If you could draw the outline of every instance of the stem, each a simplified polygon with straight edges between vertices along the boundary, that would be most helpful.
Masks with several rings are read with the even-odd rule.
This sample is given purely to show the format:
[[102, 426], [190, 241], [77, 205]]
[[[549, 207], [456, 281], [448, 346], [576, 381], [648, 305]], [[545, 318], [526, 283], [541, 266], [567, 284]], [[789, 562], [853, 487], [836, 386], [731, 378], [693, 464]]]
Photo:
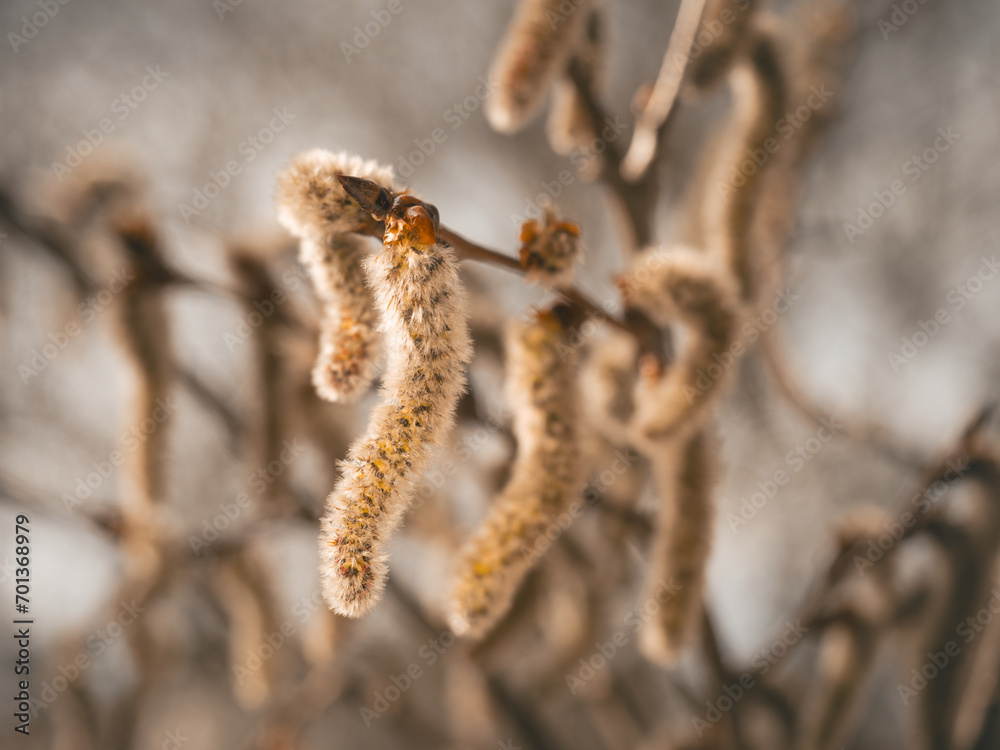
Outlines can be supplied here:
[[661, 68], [649, 99], [636, 123], [631, 143], [621, 163], [621, 173], [625, 180], [634, 182], [642, 180], [658, 156], [660, 141], [674, 107], [689, 59], [692, 47], [706, 0], [682, 0]]
[[[603, 160], [600, 178], [609, 190], [619, 214], [626, 239], [627, 256], [651, 244], [653, 237], [653, 217], [658, 192], [656, 179], [651, 170], [637, 182], [626, 182], [621, 173], [622, 158], [615, 143], [608, 139], [602, 139], [605, 149], [602, 155]], [[569, 65], [568, 74], [589, 117], [592, 132], [598, 138], [605, 129], [608, 115], [598, 101], [587, 77], [578, 61], [574, 59]]]
[[[559, 288], [555, 290], [577, 313], [586, 318], [605, 319], [611, 326], [624, 333], [635, 338], [643, 352], [662, 353], [659, 330], [647, 319], [633, 310], [623, 321], [606, 312], [574, 286]], [[518, 260], [501, 252], [484, 247], [468, 240], [442, 225], [437, 230], [438, 237], [453, 247], [460, 259], [476, 261], [491, 264], [522, 275], [526, 272]]]

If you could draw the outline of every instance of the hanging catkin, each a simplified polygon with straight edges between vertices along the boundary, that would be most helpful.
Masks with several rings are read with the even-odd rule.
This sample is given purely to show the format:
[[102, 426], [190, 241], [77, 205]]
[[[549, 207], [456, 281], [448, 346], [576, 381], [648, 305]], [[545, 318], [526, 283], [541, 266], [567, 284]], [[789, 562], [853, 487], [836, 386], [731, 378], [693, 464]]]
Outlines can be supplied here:
[[374, 377], [377, 342], [376, 318], [362, 268], [367, 252], [365, 240], [351, 233], [371, 230], [377, 222], [345, 192], [337, 177], [342, 174], [368, 179], [391, 191], [393, 184], [392, 170], [345, 153], [337, 154], [317, 149], [298, 155], [278, 177], [276, 196], [279, 221], [300, 240], [300, 260], [309, 272], [321, 309], [319, 352], [312, 374], [313, 385], [321, 397], [332, 402], [352, 402], [367, 391]]
[[380, 329], [388, 356], [379, 402], [372, 412], [366, 432], [351, 447], [338, 483], [329, 497], [321, 528], [320, 549], [322, 585], [327, 604], [341, 614], [357, 617], [369, 610], [380, 598], [386, 579], [386, 541], [410, 502], [414, 483], [426, 466], [432, 448], [444, 439], [452, 426], [456, 404], [465, 384], [465, 367], [473, 355], [467, 328], [465, 294], [460, 282], [453, 250], [436, 243], [436, 211], [408, 195], [397, 198], [385, 216], [386, 225], [383, 249], [369, 258], [365, 266], [381, 317]]
[[484, 522], [462, 552], [449, 622], [456, 633], [479, 637], [488, 631], [507, 610], [523, 578], [552, 542], [543, 534], [550, 528], [561, 529], [571, 516], [566, 510], [579, 491], [578, 439], [576, 386], [577, 350], [568, 345], [568, 327], [559, 309], [540, 313], [535, 321], [511, 325], [507, 337], [507, 389], [514, 415], [517, 455], [509, 482], [495, 500]]

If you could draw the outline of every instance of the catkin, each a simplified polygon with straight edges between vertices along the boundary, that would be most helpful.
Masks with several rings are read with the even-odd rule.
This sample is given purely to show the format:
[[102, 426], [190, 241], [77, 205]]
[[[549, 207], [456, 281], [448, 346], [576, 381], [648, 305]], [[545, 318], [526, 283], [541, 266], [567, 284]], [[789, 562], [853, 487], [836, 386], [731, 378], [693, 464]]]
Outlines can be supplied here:
[[321, 306], [319, 353], [312, 372], [312, 381], [319, 396], [331, 402], [352, 402], [366, 393], [374, 377], [377, 344], [376, 319], [362, 266], [367, 250], [364, 239], [349, 233], [371, 231], [378, 224], [346, 192], [337, 178], [342, 174], [366, 178], [389, 190], [393, 187], [392, 170], [347, 154], [334, 154], [318, 149], [299, 154], [279, 176], [277, 184], [278, 220], [300, 240], [300, 260], [307, 269]]
[[519, 253], [520, 262], [526, 272], [525, 277], [527, 281], [551, 287], [567, 286], [572, 284], [575, 264], [580, 256], [579, 227], [573, 223], [560, 221], [552, 210], [546, 210], [543, 222], [529, 220], [522, 225], [520, 239], [522, 244]]
[[678, 320], [687, 327], [689, 335], [680, 356], [664, 372], [657, 366], [643, 366], [636, 384], [633, 426], [646, 439], [662, 438], [692, 430], [708, 412], [708, 408], [732, 377], [736, 356], [733, 346], [738, 328], [739, 314], [735, 291], [730, 279], [711, 256], [686, 248], [646, 252], [639, 256], [619, 283], [630, 305], [643, 310], [656, 322], [665, 325]]
[[490, 124], [496, 131], [507, 134], [516, 132], [526, 125], [537, 113], [553, 81], [565, 68], [585, 27], [589, 0], [578, 0], [574, 3], [567, 3], [563, 0], [522, 0], [500, 46], [489, 76], [496, 85], [485, 105], [485, 113]]
[[319, 352], [312, 373], [312, 382], [319, 396], [331, 402], [349, 402], [355, 400], [367, 391], [376, 374], [375, 353], [377, 348], [376, 315], [372, 307], [370, 293], [365, 284], [363, 264], [367, 250], [362, 239], [352, 235], [338, 235], [325, 245], [303, 239], [300, 256], [311, 273], [314, 287], [321, 301], [323, 311], [320, 322]]
[[731, 65], [739, 49], [740, 43], [745, 39], [747, 29], [752, 19], [757, 0], [708, 0], [703, 14], [701, 27], [696, 38], [699, 44], [698, 54], [692, 60], [690, 74], [691, 82], [699, 89], [709, 89], [721, 80]]
[[576, 495], [579, 473], [577, 439], [576, 350], [568, 345], [568, 327], [555, 310], [541, 313], [535, 321], [512, 324], [507, 333], [507, 390], [514, 416], [514, 430], [517, 441], [517, 455], [509, 481], [491, 507], [488, 516], [461, 553], [456, 584], [453, 591], [449, 623], [456, 633], [480, 638], [507, 612], [521, 581], [551, 542], [544, 534], [551, 525], [560, 529], [559, 519], [569, 519], [568, 505]]
[[321, 243], [336, 235], [351, 232], [364, 232], [377, 226], [377, 221], [348, 195], [338, 179], [338, 175], [347, 175], [367, 179], [391, 191], [394, 180], [392, 169], [344, 152], [336, 154], [323, 149], [313, 149], [296, 156], [277, 177], [276, 200], [279, 222], [297, 237], [312, 239]]
[[643, 451], [650, 460], [661, 505], [643, 606], [651, 609], [658, 604], [654, 615], [646, 624], [640, 634], [640, 650], [651, 660], [666, 665], [673, 664], [680, 649], [694, 640], [703, 609], [705, 569], [710, 552], [714, 517], [713, 489], [716, 458], [710, 435], [703, 428], [683, 442], [665, 441], [644, 445]]
[[775, 43], [768, 34], [761, 31], [748, 40], [745, 56], [731, 69], [730, 80], [733, 97], [733, 110], [725, 138], [720, 140], [721, 153], [704, 209], [706, 243], [709, 249], [718, 255], [738, 282], [740, 298], [744, 303], [753, 302], [757, 296], [758, 269], [752, 251], [752, 227], [761, 195], [762, 177], [769, 168], [775, 149], [779, 148], [777, 132], [786, 99], [785, 78]]
[[401, 211], [387, 215], [383, 250], [367, 259], [366, 268], [381, 316], [381, 330], [388, 360], [379, 403], [374, 407], [366, 433], [352, 445], [337, 484], [328, 499], [320, 537], [321, 577], [326, 602], [337, 612], [354, 617], [362, 615], [378, 601], [386, 584], [386, 541], [411, 499], [413, 485], [427, 464], [431, 448], [443, 440], [453, 424], [455, 406], [464, 386], [465, 365], [471, 360], [472, 350], [467, 328], [465, 294], [458, 277], [456, 258], [450, 248], [436, 244], [434, 226], [427, 211], [407, 195], [396, 200]]
[[[554, 83], [551, 102], [546, 125], [546, 133], [553, 151], [561, 155], [568, 156], [579, 149], [586, 148], [593, 140], [595, 136], [590, 116], [575, 84], [569, 76], [563, 76]], [[574, 57], [580, 73], [593, 91], [599, 87], [602, 77], [605, 54], [605, 30], [602, 15], [595, 7], [588, 15], [585, 30], [574, 53]], [[602, 157], [595, 153], [586, 163], [586, 176], [597, 173]]]

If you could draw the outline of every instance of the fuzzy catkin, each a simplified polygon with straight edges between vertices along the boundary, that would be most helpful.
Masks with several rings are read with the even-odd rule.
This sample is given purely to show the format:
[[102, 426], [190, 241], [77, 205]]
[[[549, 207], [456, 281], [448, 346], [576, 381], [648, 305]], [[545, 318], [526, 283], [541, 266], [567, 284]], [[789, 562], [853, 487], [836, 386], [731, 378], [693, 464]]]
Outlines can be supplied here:
[[784, 71], [774, 40], [765, 31], [755, 31], [747, 45], [745, 56], [733, 68], [730, 74], [733, 104], [730, 124], [720, 144], [722, 148], [703, 212], [707, 248], [718, 255], [737, 281], [741, 302], [752, 303], [758, 295], [758, 261], [754, 257], [751, 229], [760, 199], [763, 177], [772, 165], [773, 151], [780, 142], [777, 131], [787, 97]]
[[509, 481], [491, 507], [483, 523], [460, 555], [459, 572], [453, 591], [449, 623], [456, 634], [480, 638], [507, 612], [522, 580], [551, 542], [543, 534], [560, 516], [570, 517], [566, 510], [577, 493], [580, 468], [579, 463], [577, 412], [579, 407], [575, 382], [577, 351], [568, 345], [568, 329], [553, 312], [546, 312], [533, 322], [512, 324], [507, 333], [507, 389], [514, 416], [514, 430], [517, 441], [517, 455]]
[[739, 323], [739, 310], [732, 282], [713, 257], [682, 247], [648, 252], [638, 257], [620, 283], [629, 304], [646, 312], [653, 320], [662, 325], [680, 320], [689, 330], [688, 339], [679, 357], [663, 373], [657, 368], [644, 368], [636, 382], [634, 426], [644, 438], [662, 438], [692, 430], [708, 412], [708, 408], [732, 377], [734, 367], [723, 367], [724, 362], [735, 359], [732, 349]]
[[414, 482], [426, 467], [432, 447], [441, 442], [453, 425], [455, 405], [464, 388], [466, 364], [471, 360], [472, 350], [467, 327], [465, 295], [458, 276], [456, 259], [452, 251], [401, 223], [387, 222], [384, 249], [369, 258], [365, 266], [381, 315], [381, 330], [388, 360], [379, 402], [372, 412], [366, 432], [351, 447], [338, 482], [327, 501], [327, 509], [321, 525], [320, 550], [322, 587], [327, 604], [340, 614], [357, 617], [369, 610], [381, 597], [387, 573], [385, 543], [411, 500]]
[[276, 186], [276, 202], [279, 222], [296, 237], [309, 238], [321, 243], [336, 235], [351, 232], [361, 232], [376, 226], [377, 222], [346, 193], [337, 176], [346, 175], [367, 179], [390, 191], [394, 189], [393, 169], [345, 152], [335, 153], [322, 149], [314, 149], [298, 154], [278, 176]]
[[[591, 143], [595, 136], [589, 113], [572, 79], [568, 76], [563, 76], [554, 84], [551, 103], [546, 124], [546, 133], [552, 150], [561, 155], [568, 156]], [[573, 56], [581, 74], [593, 91], [599, 87], [603, 74], [605, 51], [605, 29], [602, 15], [596, 7], [588, 14], [585, 30]], [[582, 166], [587, 176], [595, 174], [603, 158], [596, 154]]]
[[362, 266], [367, 250], [363, 239], [350, 233], [372, 229], [375, 221], [346, 192], [337, 178], [341, 174], [369, 179], [390, 191], [393, 186], [392, 170], [356, 156], [317, 149], [298, 155], [279, 176], [276, 190], [279, 221], [300, 240], [300, 260], [307, 269], [321, 306], [319, 353], [312, 372], [312, 380], [319, 397], [332, 402], [352, 402], [366, 393], [374, 377], [377, 345], [376, 320]]
[[708, 0], [702, 16], [702, 29], [699, 33], [698, 39], [704, 34], [711, 40], [702, 47], [700, 54], [692, 60], [690, 76], [691, 82], [699, 89], [709, 89], [722, 79], [738, 52], [741, 41], [745, 39], [746, 31], [752, 20], [757, 0]]
[[716, 459], [712, 438], [703, 428], [683, 442], [663, 441], [642, 447], [651, 463], [660, 503], [659, 516], [643, 604], [656, 603], [659, 607], [640, 633], [640, 649], [650, 660], [666, 665], [673, 664], [680, 649], [693, 641], [703, 610], [705, 568], [710, 552], [715, 511], [712, 497]]
[[325, 245], [307, 239], [302, 241], [300, 257], [310, 272], [313, 284], [322, 306], [318, 357], [312, 371], [312, 382], [319, 396], [331, 402], [349, 402], [355, 400], [367, 391], [375, 375], [375, 362], [378, 343], [376, 315], [372, 306], [370, 293], [366, 286], [363, 265], [367, 250], [362, 239], [352, 235], [336, 235]]
[[505, 35], [492, 67], [490, 78], [495, 82], [495, 87], [485, 105], [485, 113], [490, 124], [496, 131], [507, 134], [516, 132], [526, 125], [537, 113], [555, 77], [563, 71], [584, 29], [590, 1], [582, 0], [570, 6], [562, 0], [522, 0]]

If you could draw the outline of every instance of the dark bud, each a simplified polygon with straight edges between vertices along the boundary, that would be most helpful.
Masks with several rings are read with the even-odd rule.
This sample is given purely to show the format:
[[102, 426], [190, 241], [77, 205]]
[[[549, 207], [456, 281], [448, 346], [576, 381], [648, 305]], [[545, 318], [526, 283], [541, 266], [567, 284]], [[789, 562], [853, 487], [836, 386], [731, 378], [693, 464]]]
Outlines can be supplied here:
[[393, 203], [393, 194], [374, 182], [361, 178], [340, 174], [338, 178], [348, 195], [358, 203], [364, 210], [369, 212], [378, 221], [383, 220]]

